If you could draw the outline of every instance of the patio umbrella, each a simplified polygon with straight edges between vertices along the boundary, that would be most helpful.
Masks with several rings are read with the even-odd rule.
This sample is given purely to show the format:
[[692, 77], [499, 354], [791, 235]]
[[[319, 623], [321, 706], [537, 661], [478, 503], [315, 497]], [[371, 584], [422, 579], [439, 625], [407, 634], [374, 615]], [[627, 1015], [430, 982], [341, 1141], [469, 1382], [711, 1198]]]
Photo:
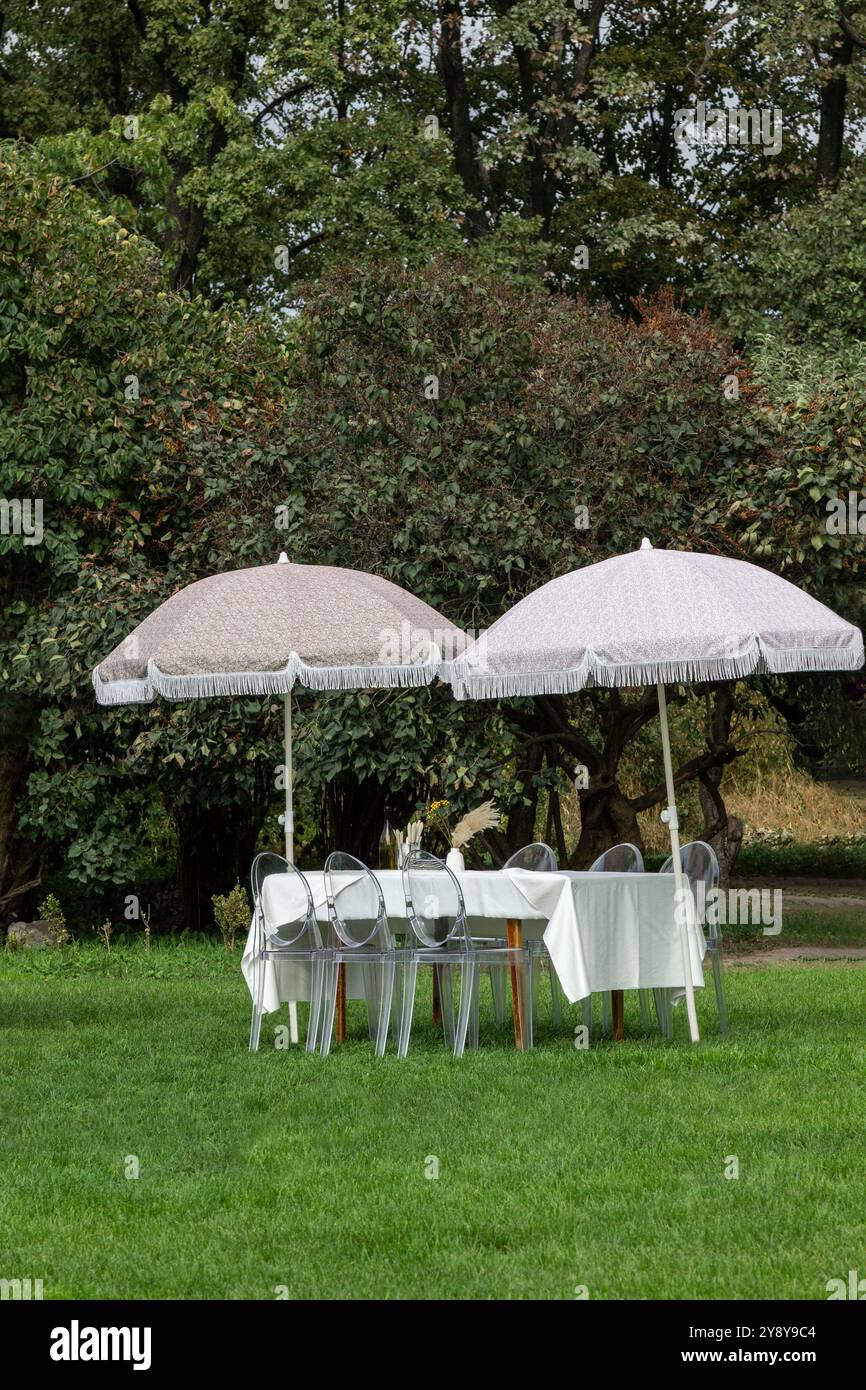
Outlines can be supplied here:
[[[451, 682], [457, 699], [564, 693], [592, 687], [657, 685], [668, 806], [662, 817], [669, 829], [678, 903], [684, 903], [678, 824], [664, 683], [716, 681], [753, 674], [859, 669], [865, 659], [861, 632], [799, 588], [769, 571], [741, 560], [655, 548], [644, 538], [639, 550], [576, 570], [548, 582], [518, 603], [452, 663]], [[698, 1037], [684, 913], [679, 912], [686, 999], [692, 1040]]]
[[317, 691], [422, 686], [447, 671], [450, 660], [465, 649], [466, 636], [430, 606], [385, 578], [340, 567], [294, 564], [283, 553], [275, 564], [226, 572], [202, 579], [180, 590], [149, 615], [92, 671], [96, 699], [105, 706], [152, 702], [157, 694], [171, 701], [200, 698], [280, 694], [284, 697], [285, 795], [284, 831], [287, 860], [294, 859], [291, 691], [296, 681]]

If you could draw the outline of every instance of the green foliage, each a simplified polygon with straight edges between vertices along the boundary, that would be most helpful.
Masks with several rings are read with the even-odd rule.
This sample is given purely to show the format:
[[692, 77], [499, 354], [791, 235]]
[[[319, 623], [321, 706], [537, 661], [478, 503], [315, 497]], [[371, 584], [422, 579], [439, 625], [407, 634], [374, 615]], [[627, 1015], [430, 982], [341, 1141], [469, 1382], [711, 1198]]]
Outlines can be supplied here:
[[[637, 7], [629, 0], [607, 0], [578, 11], [571, 0], [480, 0], [446, 9], [427, 0], [349, 0], [321, 6], [294, 0], [192, 4], [171, 0], [127, 6], [104, 0], [34, 6], [10, 0], [0, 122], [3, 133], [37, 143], [53, 171], [85, 181], [125, 225], [151, 239], [164, 252], [174, 285], [194, 286], [219, 299], [229, 295], [279, 310], [297, 297], [299, 283], [352, 260], [404, 257], [413, 264], [472, 240], [483, 256], [503, 264], [522, 240], [524, 269], [560, 289], [606, 297], [626, 311], [633, 296], [670, 282], [689, 287], [721, 248], [734, 260], [782, 214], [813, 202], [820, 103], [843, 37], [832, 0], [797, 6], [770, 0], [758, 12], [684, 0], [675, 5]], [[686, 150], [676, 140], [675, 112], [700, 100], [723, 106], [782, 107], [785, 139], [773, 159], [758, 149], [705, 144]], [[863, 53], [855, 47], [845, 68], [848, 127], [843, 168], [864, 111]], [[583, 245], [590, 251], [587, 269], [575, 257]], [[861, 4], [848, 7], [863, 29]], [[839, 287], [849, 278], [841, 257]]]
[[794, 877], [818, 877], [830, 879], [866, 879], [866, 842], [854, 839], [832, 840], [817, 844], [801, 845], [782, 839], [749, 843], [744, 847], [738, 859], [737, 872], [739, 876]]
[[[736, 873], [738, 878], [748, 882], [758, 878], [777, 879], [781, 878], [866, 879], [866, 842], [855, 839], [831, 839], [819, 843], [799, 844], [786, 837], [768, 837], [744, 845], [737, 858]], [[668, 856], [662, 853], [645, 855], [645, 865], [650, 872], [657, 872]], [[814, 930], [808, 940], [817, 940]], [[861, 913], [860, 924], [862, 929], [863, 918]]]
[[67, 944], [70, 938], [63, 909], [58, 899], [53, 893], [49, 893], [47, 897], [42, 901], [37, 909], [37, 919], [48, 923], [51, 937], [55, 945], [60, 946]]
[[237, 937], [245, 935], [249, 929], [251, 911], [246, 891], [242, 885], [237, 884], [228, 895], [214, 895], [212, 899], [215, 920], [222, 937], [225, 949], [234, 952]]
[[849, 170], [836, 189], [822, 194], [816, 201], [790, 207], [781, 218], [759, 228], [747, 227], [742, 236], [721, 244], [694, 298], [718, 308], [727, 323], [740, 340], [757, 345], [766, 333], [779, 338], [782, 345], [819, 347], [846, 354], [857, 368], [862, 360], [862, 342], [866, 334], [862, 292], [866, 271], [866, 164], [859, 159]]
[[[71, 878], [82, 883], [129, 883], [136, 873], [143, 808], [152, 805], [152, 787], [118, 746], [118, 728], [134, 728], [127, 712], [101, 713], [94, 704], [89, 670], [137, 621], [183, 583], [226, 563], [229, 533], [201, 525], [212, 495], [228, 496], [233, 475], [248, 464], [251, 433], [263, 431], [279, 400], [279, 351], [260, 327], [230, 309], [217, 313], [204, 303], [169, 291], [155, 249], [102, 212], [85, 193], [52, 176], [39, 158], [5, 144], [0, 158], [0, 496], [43, 500], [44, 543], [29, 545], [20, 534], [0, 535], [2, 732], [12, 731], [26, 758], [1, 772], [19, 779], [14, 793], [18, 834], [64, 858]], [[248, 789], [253, 740], [233, 775], [238, 795]], [[171, 728], [171, 716], [153, 711], [154, 730], [164, 717]], [[248, 530], [255, 518], [237, 518], [237, 527]], [[218, 724], [218, 711], [210, 709], [211, 729]], [[173, 748], [174, 769], [183, 753]]]

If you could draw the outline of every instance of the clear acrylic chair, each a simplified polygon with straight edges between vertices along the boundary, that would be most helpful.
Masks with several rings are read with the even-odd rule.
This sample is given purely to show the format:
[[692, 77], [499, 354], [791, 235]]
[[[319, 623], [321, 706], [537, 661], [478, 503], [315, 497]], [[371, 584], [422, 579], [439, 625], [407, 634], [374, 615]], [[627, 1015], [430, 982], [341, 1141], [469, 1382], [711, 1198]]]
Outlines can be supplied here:
[[[478, 976], [480, 964], [513, 968], [517, 979], [522, 1048], [527, 1051], [532, 1045], [531, 988], [531, 957], [527, 948], [493, 944], [476, 947], [467, 930], [465, 903], [458, 880], [444, 862], [426, 851], [414, 850], [408, 856], [402, 869], [407, 918], [415, 938], [400, 954], [405, 957], [397, 1055], [407, 1056], [412, 1024], [418, 965], [430, 964], [437, 971], [444, 1038], [456, 1057], [462, 1056], [466, 1046], [478, 1047]], [[459, 1002], [455, 1016], [454, 971], [459, 968], [461, 976]]]
[[[681, 865], [695, 895], [698, 922], [703, 928], [711, 964], [721, 1033], [727, 1035], [730, 1031], [723, 976], [722, 941], [715, 891], [719, 882], [719, 866], [715, 851], [707, 842], [693, 841], [681, 847]], [[662, 1031], [668, 1036], [672, 1036], [672, 1013], [669, 990], [656, 991], [656, 1009]], [[659, 872], [673, 873], [673, 858], [669, 856]]]
[[[558, 872], [558, 863], [554, 852], [545, 842], [535, 842], [520, 849], [507, 860], [502, 869], [517, 869], [532, 872]], [[542, 960], [546, 962], [551, 991], [551, 1013], [554, 1024], [559, 1027], [562, 1022], [562, 996], [560, 984], [543, 938], [538, 938], [528, 943], [532, 958], [534, 987], [538, 981]], [[539, 991], [533, 987], [533, 1006], [537, 1014], [537, 1007]], [[504, 972], [501, 974], [500, 989], [504, 989]], [[491, 970], [491, 982], [494, 974]]]
[[[629, 842], [624, 842], [611, 847], [600, 855], [590, 867], [590, 872], [644, 873], [644, 863], [640, 848]], [[602, 1026], [605, 1033], [611, 1032], [612, 1014], [612, 1003], [610, 990], [602, 993]], [[649, 990], [639, 990], [639, 998], [642, 1024], [645, 1028], [650, 1026]], [[591, 1028], [592, 1002], [591, 998], [583, 1001], [584, 1013], [584, 1023]]]
[[324, 870], [330, 936], [328, 944], [331, 952], [325, 987], [320, 1049], [323, 1057], [329, 1054], [333, 1033], [340, 967], [347, 964], [360, 970], [363, 980], [370, 1037], [375, 1044], [375, 1053], [379, 1058], [385, 1054], [392, 1011], [395, 973], [399, 954], [388, 921], [381, 886], [367, 865], [350, 854], [337, 851], [328, 856]]
[[311, 984], [309, 1014], [306, 1039], [306, 1052], [316, 1050], [320, 1016], [323, 984], [328, 955], [321, 938], [309, 883], [297, 867], [278, 855], [266, 851], [255, 858], [251, 872], [251, 884], [254, 908], [256, 973], [249, 1050], [258, 1051], [260, 1040], [266, 970], [269, 963], [309, 967]]

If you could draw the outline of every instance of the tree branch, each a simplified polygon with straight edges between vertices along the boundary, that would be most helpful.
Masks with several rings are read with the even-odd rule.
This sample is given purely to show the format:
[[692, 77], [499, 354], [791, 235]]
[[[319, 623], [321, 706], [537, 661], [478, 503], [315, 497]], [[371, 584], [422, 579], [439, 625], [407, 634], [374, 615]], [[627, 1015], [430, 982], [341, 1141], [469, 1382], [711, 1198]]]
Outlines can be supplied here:
[[855, 26], [849, 14], [847, 5], [840, 0], [838, 4], [839, 16], [839, 23], [846, 36], [852, 43], [861, 48], [866, 49], [866, 37]]
[[[746, 750], [741, 750], [729, 745], [724, 748], [716, 748], [685, 763], [675, 774], [673, 779], [675, 789], [714, 767], [725, 766], [745, 755]], [[637, 813], [660, 803], [667, 797], [666, 783], [661, 783], [643, 795], [635, 798], [628, 798], [629, 804]]]

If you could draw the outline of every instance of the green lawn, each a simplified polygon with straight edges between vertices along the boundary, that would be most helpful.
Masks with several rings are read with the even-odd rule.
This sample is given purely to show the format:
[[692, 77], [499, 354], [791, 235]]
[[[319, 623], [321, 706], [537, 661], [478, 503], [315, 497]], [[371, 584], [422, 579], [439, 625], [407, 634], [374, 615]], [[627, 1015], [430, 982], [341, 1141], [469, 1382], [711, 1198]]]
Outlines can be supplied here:
[[[678, 1009], [674, 1043], [639, 1037], [636, 999], [627, 999], [627, 1042], [575, 1050], [568, 1031], [556, 1037], [543, 1027], [536, 1052], [522, 1057], [486, 1020], [480, 1052], [456, 1063], [446, 1055], [429, 1024], [429, 994], [419, 1001], [420, 1019], [408, 1061], [374, 1060], [353, 1012], [355, 1038], [326, 1060], [274, 1048], [272, 1020], [260, 1055], [247, 1054], [248, 998], [235, 958], [212, 946], [162, 945], [153, 948], [73, 948], [61, 953], [0, 954], [0, 1029], [3, 1063], [0, 1157], [0, 1277], [43, 1278], [46, 1297], [270, 1298], [284, 1284], [290, 1297], [571, 1298], [580, 1284], [595, 1298], [826, 1298], [825, 1281], [866, 1267], [866, 1224], [863, 1217], [863, 1116], [866, 1109], [866, 967], [854, 964], [731, 969], [727, 974], [734, 1038], [718, 1037], [710, 991], [698, 1000], [703, 1042], [690, 1047]], [[141, 1162], [138, 1180], [123, 1176], [128, 1154]], [[739, 1157], [739, 1179], [723, 1176], [729, 1155]], [[430, 1155], [439, 1159], [439, 1178], [424, 1178]]]
[[772, 950], [781, 946], [822, 946], [866, 948], [866, 910], [851, 909], [807, 910], [795, 908], [784, 911], [782, 932], [777, 936], [763, 936], [760, 926], [727, 926], [722, 928], [724, 939], [728, 948], [736, 953]]

